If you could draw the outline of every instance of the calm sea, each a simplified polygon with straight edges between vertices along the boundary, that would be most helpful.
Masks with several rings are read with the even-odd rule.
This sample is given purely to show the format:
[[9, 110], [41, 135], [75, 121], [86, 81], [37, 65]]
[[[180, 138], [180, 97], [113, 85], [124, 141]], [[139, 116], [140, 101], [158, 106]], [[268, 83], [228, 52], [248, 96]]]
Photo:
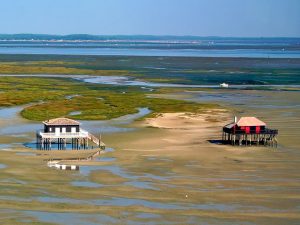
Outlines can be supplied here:
[[68, 55], [83, 55], [132, 56], [171, 56], [194, 57], [240, 57], [263, 58], [300, 58], [300, 39], [265, 39], [267, 40], [255, 39], [249, 41], [249, 39], [241, 39], [237, 40], [233, 39], [217, 39], [212, 41], [207, 40], [191, 41], [157, 41], [153, 40], [149, 41], [145, 40], [141, 41], [105, 41], [97, 42], [77, 41], [78, 42], [57, 41], [0, 41], [0, 54], [45, 54]]

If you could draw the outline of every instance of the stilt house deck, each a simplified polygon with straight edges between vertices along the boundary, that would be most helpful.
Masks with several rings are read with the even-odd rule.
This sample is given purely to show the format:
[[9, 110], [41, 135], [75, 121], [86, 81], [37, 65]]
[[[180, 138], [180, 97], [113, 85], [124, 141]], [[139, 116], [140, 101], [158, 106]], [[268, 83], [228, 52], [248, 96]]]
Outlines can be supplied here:
[[258, 145], [262, 144], [263, 145], [277, 146], [277, 141], [276, 137], [278, 134], [278, 130], [272, 129], [267, 128], [264, 122], [254, 117], [241, 117], [238, 122], [235, 116], [234, 122], [230, 123], [223, 127], [222, 139], [223, 143], [226, 143], [234, 145], [250, 145], [254, 144]]
[[45, 129], [37, 131], [36, 135], [37, 143], [37, 148], [43, 150], [52, 150], [53, 147], [57, 145], [57, 150], [62, 150], [67, 149], [67, 145], [71, 143], [71, 149], [88, 149], [90, 145], [95, 145], [103, 149], [105, 148], [105, 144], [101, 141], [101, 137], [97, 138], [86, 130], [80, 128], [80, 122], [66, 118], [55, 118], [57, 119], [48, 120], [43, 122]]

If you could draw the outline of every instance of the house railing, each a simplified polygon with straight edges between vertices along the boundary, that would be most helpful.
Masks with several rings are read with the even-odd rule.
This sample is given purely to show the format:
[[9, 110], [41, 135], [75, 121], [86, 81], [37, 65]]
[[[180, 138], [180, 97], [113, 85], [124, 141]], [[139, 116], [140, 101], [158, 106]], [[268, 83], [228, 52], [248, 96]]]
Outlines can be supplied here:
[[60, 138], [77, 137], [87, 137], [89, 136], [89, 132], [85, 130], [81, 129], [80, 130], [79, 132], [61, 132], [57, 133], [53, 132], [43, 132], [43, 130], [39, 130], [37, 131], [37, 135], [42, 136], [40, 137], [51, 138]]
[[257, 132], [256, 130], [251, 130], [247, 132], [245, 131], [247, 130], [237, 130], [231, 129], [224, 127], [223, 130], [223, 132], [233, 134], [261, 134], [276, 135], [278, 134], [278, 130], [276, 129], [272, 129], [266, 128]]

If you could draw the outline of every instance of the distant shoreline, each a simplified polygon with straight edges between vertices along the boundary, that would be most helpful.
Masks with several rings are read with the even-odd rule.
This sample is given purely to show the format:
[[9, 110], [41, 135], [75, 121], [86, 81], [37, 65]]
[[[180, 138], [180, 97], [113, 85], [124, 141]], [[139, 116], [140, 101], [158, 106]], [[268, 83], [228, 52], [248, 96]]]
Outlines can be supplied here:
[[29, 40], [27, 41], [36, 40], [84, 40], [88, 41], [105, 40], [199, 40], [203, 41], [208, 40], [238, 40], [251, 41], [255, 40], [257, 41], [278, 40], [282, 39], [283, 40], [300, 40], [300, 37], [233, 37], [211, 36], [202, 36], [180, 35], [102, 35], [80, 34], [70, 34], [66, 35], [50, 34], [0, 34], [0, 40]]

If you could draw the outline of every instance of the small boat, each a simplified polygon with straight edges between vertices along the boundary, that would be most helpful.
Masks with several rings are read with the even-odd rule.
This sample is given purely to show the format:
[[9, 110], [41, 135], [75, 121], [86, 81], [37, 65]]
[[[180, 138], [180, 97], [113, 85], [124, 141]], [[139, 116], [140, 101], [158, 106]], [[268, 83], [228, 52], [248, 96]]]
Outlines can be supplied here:
[[222, 88], [228, 88], [229, 86], [229, 84], [225, 83], [221, 83], [220, 86]]

